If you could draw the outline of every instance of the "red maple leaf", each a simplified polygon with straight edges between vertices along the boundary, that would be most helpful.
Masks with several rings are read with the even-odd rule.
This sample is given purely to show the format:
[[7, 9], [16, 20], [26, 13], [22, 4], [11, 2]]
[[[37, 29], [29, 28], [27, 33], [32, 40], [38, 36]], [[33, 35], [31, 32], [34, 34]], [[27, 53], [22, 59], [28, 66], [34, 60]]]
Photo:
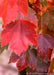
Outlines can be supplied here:
[[49, 64], [50, 66], [48, 59], [45, 58], [42, 63], [39, 59], [38, 61], [37, 68], [37, 73], [43, 73], [43, 75], [47, 73], [49, 68]]
[[39, 55], [41, 59], [43, 59], [47, 56], [49, 55], [47, 55], [49, 51], [49, 50], [53, 49], [54, 45], [54, 42], [52, 38], [48, 35], [39, 35], [37, 39], [38, 43], [38, 50], [39, 48], [38, 55]]
[[8, 44], [9, 42], [9, 49], [10, 51], [14, 51], [14, 52], [19, 55], [24, 51], [22, 50], [26, 51], [28, 47], [29, 43], [31, 45], [35, 44], [33, 45], [37, 45], [37, 43], [36, 39], [37, 35], [35, 29], [36, 28], [37, 28], [35, 24], [31, 23], [30, 21], [22, 20], [18, 20], [15, 22], [10, 24], [5, 27], [1, 34], [1, 45], [2, 47]]
[[15, 21], [18, 15], [18, 11], [19, 12], [27, 16], [28, 14], [28, 1], [26, 0], [13, 0], [15, 1], [11, 0], [1, 0], [0, 3], [0, 17], [2, 17], [3, 21], [5, 26], [11, 22], [11, 21]]
[[16, 19], [18, 14], [17, 11], [17, 6], [16, 5], [11, 8], [11, 6], [9, 4], [3, 11], [2, 13], [1, 11], [1, 17], [3, 18], [4, 26], [5, 26], [13, 21], [13, 23]]
[[10, 59], [10, 63], [15, 63], [16, 61], [16, 65], [19, 71], [20, 71], [28, 67], [32, 68], [33, 70], [36, 69], [37, 65], [37, 58], [35, 54], [33, 54], [35, 53], [31, 51], [33, 50], [26, 50], [28, 51], [22, 53], [20, 54], [22, 55], [18, 56], [14, 53], [11, 54]]
[[[27, 50], [29, 51], [22, 53], [22, 54], [16, 64], [17, 67], [19, 71], [20, 71], [28, 67], [34, 69], [32, 70], [36, 69], [37, 65], [37, 59], [33, 52], [31, 50]], [[27, 52], [28, 55], [26, 55]]]

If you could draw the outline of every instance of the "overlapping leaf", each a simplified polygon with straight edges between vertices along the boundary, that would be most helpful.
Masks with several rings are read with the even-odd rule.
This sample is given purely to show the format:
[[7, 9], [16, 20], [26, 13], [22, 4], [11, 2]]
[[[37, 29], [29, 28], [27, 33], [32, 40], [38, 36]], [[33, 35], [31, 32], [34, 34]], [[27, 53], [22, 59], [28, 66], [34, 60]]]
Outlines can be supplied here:
[[19, 12], [27, 16], [28, 14], [28, 1], [26, 0], [13, 0], [15, 1], [11, 0], [1, 0], [0, 3], [0, 17], [2, 17], [4, 24], [5, 25], [9, 24], [11, 22], [16, 20], [18, 13]]
[[[29, 51], [25, 53], [24, 54], [24, 55], [21, 56], [16, 65], [17, 67], [20, 71], [28, 67], [34, 69], [32, 70], [36, 69], [37, 65], [37, 59], [33, 52], [29, 50]], [[26, 54], [27, 53], [27, 56]]]
[[34, 49], [34, 53], [32, 50], [28, 50], [27, 55], [27, 59], [28, 61], [27, 62], [29, 67], [33, 69], [31, 70], [35, 70], [37, 67], [37, 58], [35, 54], [36, 51]]
[[12, 53], [10, 59], [10, 63], [15, 62], [16, 62], [16, 65], [19, 71], [20, 71], [28, 67], [34, 69], [32, 70], [36, 69], [37, 65], [37, 59], [35, 55], [31, 50], [26, 50], [28, 51], [24, 52], [18, 57], [16, 54]]
[[26, 68], [27, 67], [27, 63], [26, 56], [25, 52], [23, 52], [16, 64], [17, 67], [19, 71], [20, 71]]
[[[12, 23], [7, 26], [6, 25], [6, 29], [5, 27], [3, 31], [2, 30], [1, 39], [1, 45], [2, 47], [8, 44], [9, 42], [9, 49], [10, 51], [14, 51], [16, 54], [20, 55], [22, 51], [23, 53], [23, 50], [26, 51], [28, 47], [29, 43], [31, 45], [35, 44], [33, 45], [37, 45], [37, 43], [36, 39], [37, 35], [35, 29], [37, 28], [35, 24], [34, 24], [29, 21], [21, 20], [17, 20], [16, 22]], [[11, 39], [10, 40], [10, 38], [11, 38]]]
[[38, 45], [38, 52], [41, 59], [42, 57], [42, 59], [46, 57], [49, 50], [49, 49], [53, 49], [54, 42], [50, 36], [48, 35], [39, 35], [38, 39], [37, 37]]
[[38, 25], [38, 17], [37, 19], [36, 14], [34, 10], [30, 8], [28, 8], [28, 16], [27, 17], [19, 13], [18, 14], [17, 20], [18, 19], [29, 20], [31, 22], [37, 25]]
[[10, 57], [9, 63], [13, 63], [17, 62], [17, 61], [19, 58], [19, 56], [13, 52], [12, 53]]
[[42, 63], [38, 58], [37, 70], [38, 75], [39, 73], [45, 75], [43, 74], [47, 74], [49, 66], [49, 62], [47, 58], [45, 58]]

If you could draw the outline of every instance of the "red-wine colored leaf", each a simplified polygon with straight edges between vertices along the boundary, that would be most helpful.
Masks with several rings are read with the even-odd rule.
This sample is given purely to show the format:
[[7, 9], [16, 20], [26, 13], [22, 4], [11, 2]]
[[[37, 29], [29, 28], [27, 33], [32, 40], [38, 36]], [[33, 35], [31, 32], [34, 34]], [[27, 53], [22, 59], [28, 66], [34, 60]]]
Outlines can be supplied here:
[[14, 52], [19, 55], [24, 51], [22, 50], [26, 51], [28, 47], [29, 43], [31, 45], [37, 45], [37, 40], [36, 39], [37, 35], [35, 29], [37, 28], [35, 24], [34, 24], [29, 21], [21, 20], [17, 20], [16, 22], [12, 23], [5, 27], [1, 34], [1, 45], [2, 47], [8, 44], [9, 42], [9, 49], [10, 51], [14, 51]]
[[43, 62], [39, 61], [38, 62], [37, 69], [37, 73], [42, 73], [40, 74], [44, 73], [42, 74], [44, 75], [48, 72], [49, 64], [48, 60], [44, 59]]
[[27, 66], [25, 56], [26, 58], [26, 56], [25, 52], [23, 52], [20, 57], [16, 64], [17, 67], [19, 71], [20, 71], [26, 68]]
[[10, 57], [10, 59], [9, 63], [13, 63], [17, 62], [17, 61], [19, 58], [20, 57], [13, 52]]
[[54, 45], [53, 39], [48, 35], [39, 35], [38, 39], [37, 37], [38, 45], [38, 50], [39, 48], [38, 54], [42, 59], [45, 58], [49, 50], [49, 49], [53, 49], [53, 45]]
[[37, 59], [33, 52], [30, 50], [26, 51], [28, 52], [22, 53], [22, 57], [21, 55], [19, 59], [16, 64], [16, 65], [19, 71], [20, 69], [20, 71], [28, 67], [34, 69], [32, 70], [36, 69], [37, 65]]
[[30, 50], [28, 50], [28, 63], [29, 67], [33, 69], [33, 70], [36, 69], [37, 65], [37, 59], [34, 53]]

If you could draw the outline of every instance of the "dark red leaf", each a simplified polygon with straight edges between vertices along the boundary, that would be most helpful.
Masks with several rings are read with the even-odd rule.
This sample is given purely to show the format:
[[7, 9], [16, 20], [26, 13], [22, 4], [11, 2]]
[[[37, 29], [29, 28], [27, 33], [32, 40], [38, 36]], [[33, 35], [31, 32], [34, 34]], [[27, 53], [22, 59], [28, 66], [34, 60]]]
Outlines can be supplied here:
[[37, 37], [38, 45], [38, 54], [42, 59], [45, 58], [49, 50], [49, 49], [53, 49], [53, 47], [54, 43], [52, 38], [48, 35], [39, 35], [38, 39]]
[[34, 53], [30, 50], [28, 50], [28, 63], [29, 67], [33, 69], [33, 70], [36, 69], [37, 65], [37, 59]]
[[25, 54], [26, 56], [25, 52], [23, 52], [20, 57], [16, 64], [17, 67], [19, 71], [20, 71], [26, 68], [27, 67], [26, 60], [25, 56], [26, 58]]
[[18, 61], [17, 62], [16, 67], [17, 65], [18, 70], [20, 70], [20, 71], [28, 67], [34, 69], [32, 70], [36, 69], [37, 65], [37, 59], [34, 53], [30, 50], [29, 50], [26, 52], [22, 53]]
[[[37, 73], [41, 73], [39, 74], [44, 75], [47, 73], [48, 71], [49, 65], [48, 61], [47, 63], [43, 62], [41, 63], [39, 63], [37, 69]], [[44, 74], [44, 73], [45, 73], [45, 74]]]
[[10, 57], [10, 59], [9, 63], [13, 63], [17, 62], [17, 61], [19, 58], [20, 57], [13, 52]]
[[52, 50], [50, 48], [47, 54], [48, 59], [50, 60], [52, 52]]
[[50, 63], [47, 57], [41, 62], [40, 58], [38, 56], [37, 63], [37, 73], [43, 75], [47, 74], [45, 75], [47, 75]]

